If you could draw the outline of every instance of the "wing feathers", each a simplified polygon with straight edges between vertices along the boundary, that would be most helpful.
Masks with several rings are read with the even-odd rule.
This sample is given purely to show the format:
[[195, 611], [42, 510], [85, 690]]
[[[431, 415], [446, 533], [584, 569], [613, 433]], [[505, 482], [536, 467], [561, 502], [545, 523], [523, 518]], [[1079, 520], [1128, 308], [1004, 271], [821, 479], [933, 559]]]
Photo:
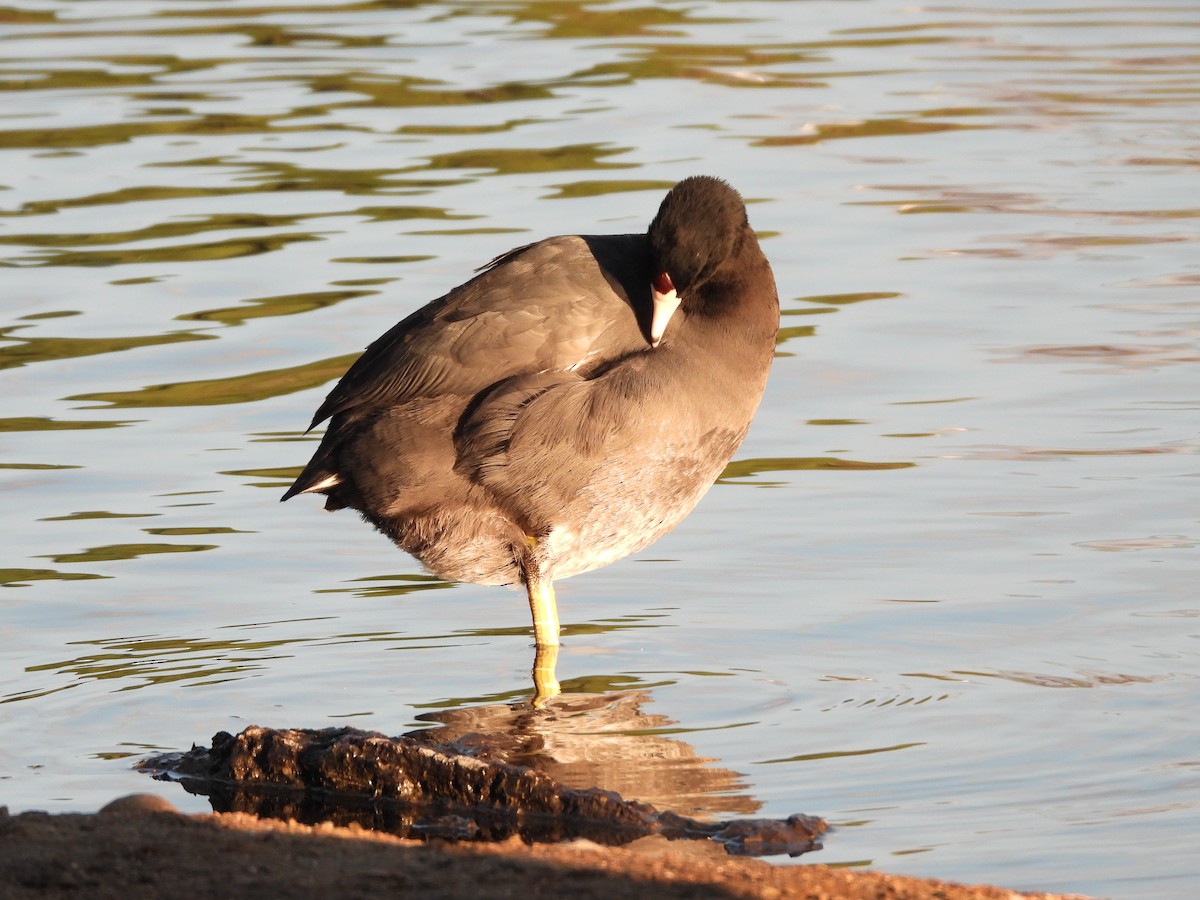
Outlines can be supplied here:
[[644, 234], [596, 237], [557, 237], [522, 247], [493, 259], [475, 278], [412, 314], [371, 344], [321, 404], [309, 429], [341, 412], [370, 410], [402, 403], [415, 397], [448, 394], [472, 396], [504, 378], [540, 371], [578, 369], [592, 359], [612, 358], [647, 347], [634, 306], [622, 285], [638, 280], [623, 272], [615, 275], [601, 268], [594, 251], [611, 243], [623, 246], [645, 241]]

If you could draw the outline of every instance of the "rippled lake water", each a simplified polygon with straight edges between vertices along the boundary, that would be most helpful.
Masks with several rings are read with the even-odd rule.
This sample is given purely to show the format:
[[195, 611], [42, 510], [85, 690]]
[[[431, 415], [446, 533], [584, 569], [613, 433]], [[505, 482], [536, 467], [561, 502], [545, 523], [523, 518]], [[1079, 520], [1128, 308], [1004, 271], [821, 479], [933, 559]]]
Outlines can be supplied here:
[[506, 248], [553, 233], [642, 231], [669, 184], [690, 173], [723, 175], [744, 193], [776, 272], [783, 308], [778, 357], [758, 421], [725, 477], [681, 528], [639, 556], [558, 586], [566, 637], [558, 672], [568, 695], [632, 692], [642, 718], [565, 717], [561, 744], [600, 730], [618, 743], [576, 742], [578, 779], [719, 814], [821, 814], [836, 828], [809, 861], [1104, 896], [1192, 897], [1199, 888], [1200, 504], [1200, 11], [1194, 2], [913, 6], [892, 2], [225, 2], [14, 0], [0, 10], [0, 459], [5, 491], [0, 606], [0, 801], [15, 809], [94, 810], [120, 793], [154, 789], [188, 810], [204, 803], [130, 771], [137, 758], [251, 724], [306, 727], [346, 724], [398, 734], [433, 719], [495, 718], [529, 691], [530, 633], [522, 594], [439, 582], [348, 513], [326, 515], [313, 498], [276, 502], [315, 445], [302, 431], [322, 396], [366, 342]]

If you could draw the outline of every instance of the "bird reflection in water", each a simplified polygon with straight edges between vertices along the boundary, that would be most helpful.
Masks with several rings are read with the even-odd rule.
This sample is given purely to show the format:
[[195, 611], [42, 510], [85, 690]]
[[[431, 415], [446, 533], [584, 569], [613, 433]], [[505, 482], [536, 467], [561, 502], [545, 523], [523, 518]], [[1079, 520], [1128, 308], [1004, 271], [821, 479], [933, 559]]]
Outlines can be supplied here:
[[746, 793], [746, 786], [739, 773], [713, 765], [717, 760], [697, 755], [694, 746], [661, 733], [676, 722], [665, 715], [645, 712], [642, 707], [651, 699], [648, 691], [624, 691], [609, 693], [565, 693], [536, 707], [523, 703], [461, 707], [422, 714], [417, 718], [437, 726], [406, 735], [416, 740], [453, 748], [472, 757], [533, 768], [546, 773], [564, 786], [581, 790], [598, 787], [690, 817], [754, 814], [762, 805]]

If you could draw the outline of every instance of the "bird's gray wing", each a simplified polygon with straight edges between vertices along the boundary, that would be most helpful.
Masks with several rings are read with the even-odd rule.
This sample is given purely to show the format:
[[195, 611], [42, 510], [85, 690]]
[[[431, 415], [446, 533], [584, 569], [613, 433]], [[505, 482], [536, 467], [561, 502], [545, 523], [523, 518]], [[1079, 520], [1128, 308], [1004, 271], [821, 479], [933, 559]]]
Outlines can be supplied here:
[[603, 367], [607, 361], [647, 348], [642, 322], [649, 299], [645, 235], [612, 235], [555, 237], [522, 247], [496, 258], [473, 279], [409, 316], [372, 343], [342, 378], [316, 412], [311, 427], [342, 412], [366, 412], [418, 397], [451, 394], [471, 396], [508, 377], [546, 371], [571, 371], [585, 374]]

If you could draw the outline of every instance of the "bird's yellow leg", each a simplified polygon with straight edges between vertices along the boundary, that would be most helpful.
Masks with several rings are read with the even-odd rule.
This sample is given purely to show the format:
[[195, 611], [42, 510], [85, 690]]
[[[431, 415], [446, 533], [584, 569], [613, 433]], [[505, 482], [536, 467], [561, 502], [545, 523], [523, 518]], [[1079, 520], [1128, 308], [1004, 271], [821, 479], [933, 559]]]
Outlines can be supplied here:
[[538, 647], [547, 646], [559, 646], [560, 629], [553, 586], [550, 581], [537, 578], [530, 578], [527, 587], [534, 628], [535, 643]]
[[543, 576], [534, 555], [539, 543], [538, 538], [527, 534], [525, 540], [529, 551], [521, 563], [528, 595], [534, 627], [535, 643], [538, 647], [559, 645], [559, 635], [560, 629], [552, 580]]
[[555, 670], [559, 649], [559, 645], [539, 645], [536, 650], [532, 674], [535, 690], [532, 700], [533, 706], [539, 708], [545, 706], [547, 702], [561, 693], [561, 688], [557, 680]]
[[522, 564], [533, 622], [536, 651], [532, 674], [535, 690], [533, 702], [538, 708], [560, 693], [561, 689], [555, 674], [559, 645], [560, 628], [552, 580], [542, 576], [533, 555], [538, 545], [537, 537], [526, 535], [525, 539], [529, 552]]
[[552, 582], [535, 576], [528, 579], [527, 588], [534, 626], [536, 653], [532, 674], [535, 690], [533, 701], [535, 706], [543, 706], [546, 702], [559, 694], [561, 689], [556, 677], [555, 671], [559, 648], [559, 638], [560, 628]]

